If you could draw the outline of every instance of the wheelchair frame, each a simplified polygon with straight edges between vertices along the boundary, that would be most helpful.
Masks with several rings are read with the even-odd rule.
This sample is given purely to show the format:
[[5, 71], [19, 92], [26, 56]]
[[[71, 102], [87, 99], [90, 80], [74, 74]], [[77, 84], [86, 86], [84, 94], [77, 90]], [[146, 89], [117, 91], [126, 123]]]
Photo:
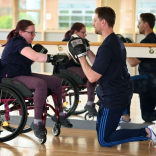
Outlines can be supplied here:
[[[32, 110], [34, 109], [33, 98], [33, 91], [29, 90], [23, 83], [18, 80], [8, 78], [4, 78], [1, 83], [0, 86], [0, 142], [3, 142], [11, 140], [18, 136], [21, 133], [25, 133], [31, 131], [31, 129], [29, 125], [27, 128], [26, 124], [27, 120], [28, 110]], [[57, 119], [57, 121], [53, 127], [52, 132], [54, 136], [59, 136], [59, 135], [61, 131], [60, 129], [61, 125], [59, 119], [59, 112], [58, 99], [57, 95], [56, 95], [52, 93], [48, 95], [52, 95], [53, 100], [56, 107], [55, 109], [52, 105], [46, 103], [46, 100], [45, 103], [45, 107], [42, 118], [43, 120], [44, 125], [46, 125], [46, 117], [50, 115], [46, 112], [51, 108], [56, 115]], [[39, 139], [39, 143], [44, 144], [46, 141], [46, 137], [43, 139]]]
[[[54, 73], [54, 76], [61, 78], [62, 82], [62, 90], [63, 108], [65, 112], [66, 110], [67, 116], [73, 115], [77, 115], [82, 114], [86, 112], [88, 111], [84, 109], [79, 109], [78, 106], [80, 102], [81, 104], [80, 97], [82, 95], [87, 95], [87, 91], [85, 91], [86, 87], [86, 85], [87, 79], [83, 79], [73, 71], [65, 69], [61, 70], [60, 69], [60, 73]], [[85, 116], [85, 120], [93, 120], [94, 118], [94, 116], [93, 116], [88, 113], [86, 113]], [[67, 93], [68, 94], [64, 94], [65, 89], [68, 88], [72, 88], [73, 85], [73, 91], [70, 95]], [[66, 101], [66, 98], [67, 96], [75, 96], [75, 99], [73, 100], [71, 100], [71, 97], [69, 97], [69, 101]], [[64, 85], [65, 80], [66, 81], [68, 81], [67, 85]], [[64, 103], [69, 103], [65, 106], [64, 108]]]

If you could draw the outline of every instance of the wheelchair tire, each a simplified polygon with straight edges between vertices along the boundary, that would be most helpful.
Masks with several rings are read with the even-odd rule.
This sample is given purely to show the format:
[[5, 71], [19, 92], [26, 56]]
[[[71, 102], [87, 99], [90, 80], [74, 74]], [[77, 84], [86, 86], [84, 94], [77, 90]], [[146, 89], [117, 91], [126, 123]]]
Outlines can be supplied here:
[[11, 140], [18, 136], [23, 129], [26, 123], [27, 119], [27, 111], [26, 106], [24, 102], [19, 94], [8, 86], [2, 85], [0, 85], [0, 100], [1, 98], [0, 107], [0, 142], [3, 142]]
[[94, 120], [94, 116], [93, 116], [88, 113], [86, 113], [85, 116], [85, 120], [92, 121]]
[[[83, 90], [86, 89], [86, 86], [82, 87], [81, 85], [81, 87], [77, 86], [77, 87], [79, 90], [79, 101], [81, 102], [78, 102], [78, 105], [74, 113], [73, 111], [74, 116], [75, 115], [77, 115], [85, 113], [87, 110], [84, 109], [84, 106], [87, 104], [83, 102], [85, 101], [83, 95], [87, 95], [87, 93], [88, 92]], [[85, 91], [86, 93], [84, 93]]]
[[67, 114], [66, 113], [67, 117], [68, 117], [75, 112], [75, 110], [77, 107], [79, 99], [79, 92], [75, 84], [69, 79], [65, 77], [61, 76], [60, 79], [61, 77], [62, 89], [62, 101], [63, 109]]
[[85, 113], [87, 110], [83, 109], [81, 110], [75, 110], [75, 112], [73, 112], [73, 115], [77, 115]]
[[61, 132], [61, 131], [59, 124], [58, 126], [56, 122], [53, 128], [52, 127], [52, 132], [54, 136], [59, 136]]

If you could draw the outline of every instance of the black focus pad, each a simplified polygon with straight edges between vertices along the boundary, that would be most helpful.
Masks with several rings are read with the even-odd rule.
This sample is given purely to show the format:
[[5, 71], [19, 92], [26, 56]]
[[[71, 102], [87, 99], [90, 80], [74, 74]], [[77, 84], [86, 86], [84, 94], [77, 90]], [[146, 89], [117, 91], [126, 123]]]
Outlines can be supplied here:
[[90, 48], [90, 44], [89, 43], [90, 41], [85, 38], [83, 39], [86, 45], [86, 50], [87, 52]]
[[67, 45], [67, 51], [73, 59], [75, 62], [75, 63], [80, 64], [79, 60], [77, 59], [83, 56], [86, 56], [87, 55], [86, 48], [86, 44], [82, 38], [76, 37], [72, 37], [74, 38], [71, 38]]
[[37, 52], [45, 54], [49, 51], [45, 48], [45, 47], [38, 43], [33, 46], [33, 50], [35, 50]]
[[68, 64], [69, 60], [69, 57], [64, 53], [57, 53], [59, 54], [55, 54], [53, 57], [54, 60], [57, 60], [55, 61], [61, 65], [65, 65]]

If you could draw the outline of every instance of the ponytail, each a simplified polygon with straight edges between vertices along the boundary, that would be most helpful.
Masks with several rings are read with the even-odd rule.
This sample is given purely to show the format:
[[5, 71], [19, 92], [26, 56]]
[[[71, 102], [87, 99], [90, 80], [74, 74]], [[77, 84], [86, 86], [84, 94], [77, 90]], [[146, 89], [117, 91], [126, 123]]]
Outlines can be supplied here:
[[[7, 42], [12, 38], [19, 35], [16, 31], [16, 29], [14, 29], [8, 34], [7, 38]], [[2, 45], [2, 47], [6, 45], [6, 43]]]

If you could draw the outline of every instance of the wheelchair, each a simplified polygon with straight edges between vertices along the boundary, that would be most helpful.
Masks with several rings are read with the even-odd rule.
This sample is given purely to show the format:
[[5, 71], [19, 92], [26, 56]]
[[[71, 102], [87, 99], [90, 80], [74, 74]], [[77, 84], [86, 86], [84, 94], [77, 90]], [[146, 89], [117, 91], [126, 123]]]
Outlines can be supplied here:
[[134, 40], [130, 37], [129, 36], [125, 37], [124, 36], [120, 34], [116, 34], [122, 41], [124, 43], [134, 43]]
[[[30, 131], [31, 131], [30, 124], [27, 125], [27, 122], [30, 117], [29, 116], [29, 111], [34, 111], [34, 107], [33, 98], [34, 90], [31, 90], [27, 88], [27, 86], [18, 80], [9, 78], [3, 78], [1, 83], [0, 86], [0, 142], [5, 142], [13, 139], [19, 135], [21, 133], [26, 133]], [[55, 124], [52, 129], [52, 132], [54, 136], [59, 136], [60, 132], [61, 125], [59, 121], [59, 111], [58, 100], [57, 95], [56, 95], [48, 91], [49, 92], [47, 96], [47, 97], [51, 96], [55, 105], [56, 109], [50, 104], [49, 104], [46, 100], [42, 118], [45, 126], [46, 124], [46, 120], [47, 116], [51, 116], [49, 113], [49, 109], [50, 109], [55, 113], [58, 120]], [[45, 139], [39, 139], [39, 144], [43, 144], [45, 143], [47, 138], [43, 138]]]
[[[77, 74], [73, 71], [65, 69], [57, 70], [56, 71], [57, 65], [56, 63], [54, 66], [53, 75], [56, 76], [60, 78], [62, 83], [62, 99], [63, 109], [66, 113], [67, 116], [73, 115], [77, 115], [82, 114], [88, 111], [83, 108], [82, 109], [82, 104], [84, 108], [84, 106], [86, 103], [83, 104], [83, 97], [85, 95], [87, 95], [87, 87], [86, 89], [87, 78], [84, 79], [82, 78]], [[86, 119], [84, 120], [93, 120], [94, 118], [94, 116], [93, 116], [88, 113], [86, 113], [84, 118]], [[96, 93], [97, 92], [93, 93], [96, 94]], [[80, 99], [81, 97], [82, 101]]]

